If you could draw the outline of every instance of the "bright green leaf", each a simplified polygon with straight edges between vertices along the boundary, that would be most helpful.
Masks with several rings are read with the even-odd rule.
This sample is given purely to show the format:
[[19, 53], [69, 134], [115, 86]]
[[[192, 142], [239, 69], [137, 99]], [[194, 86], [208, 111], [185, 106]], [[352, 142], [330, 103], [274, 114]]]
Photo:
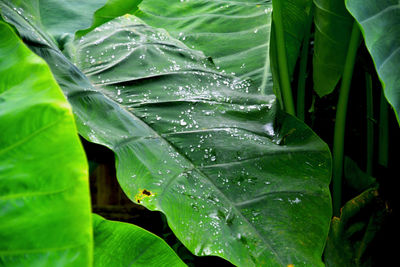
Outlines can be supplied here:
[[70, 47], [70, 57], [83, 72], [78, 69], [50, 44], [46, 43], [31, 26], [7, 9], [9, 19], [30, 44], [32, 49], [45, 58], [52, 68], [54, 74], [74, 108], [80, 133], [91, 141], [108, 146], [116, 153], [118, 179], [123, 189], [131, 199], [153, 210], [160, 210], [167, 215], [169, 225], [185, 246], [198, 255], [218, 255], [238, 265], [248, 266], [257, 265], [321, 265], [321, 257], [328, 229], [331, 212], [328, 186], [330, 178], [330, 156], [327, 146], [306, 126], [294, 118], [276, 111], [275, 98], [272, 94], [261, 96], [245, 82], [218, 72], [202, 53], [188, 48], [162, 30], [151, 28], [133, 17], [119, 18], [96, 29]]
[[400, 4], [398, 0], [381, 0], [377, 1], [369, 0], [362, 1], [354, 0], [347, 0], [346, 5], [349, 11], [360, 25], [364, 36], [366, 45], [374, 61], [376, 69], [382, 83], [384, 92], [387, 99], [394, 109], [397, 119], [400, 125], [399, 113], [400, 111], [400, 24]]
[[113, 221], [104, 220], [100, 215], [93, 214], [94, 248], [94, 266], [98, 267], [102, 266], [107, 267], [124, 267], [129, 266], [142, 267], [155, 266], [159, 267], [182, 266], [186, 266], [164, 240], [149, 232], [137, 226], [131, 224]]
[[344, 4], [343, 0], [313, 0], [316, 7], [314, 20], [315, 24], [315, 42], [313, 62], [313, 72], [314, 90], [321, 97], [330, 93], [334, 90], [342, 75], [350, 38], [353, 22], [353, 20], [347, 11]]
[[78, 138], [72, 111], [45, 62], [27, 48], [7, 24], [0, 22], [0, 266], [87, 266], [91, 264], [92, 256], [92, 234], [87, 165], [83, 149]]
[[124, 0], [108, 0], [106, 4], [101, 8], [94, 13], [94, 19], [93, 23], [91, 27], [87, 29], [79, 31], [76, 35], [80, 37], [91, 31], [102, 24], [111, 20], [117, 17], [127, 14], [133, 14], [137, 9], [138, 4], [143, 0], [132, 0], [128, 1]]

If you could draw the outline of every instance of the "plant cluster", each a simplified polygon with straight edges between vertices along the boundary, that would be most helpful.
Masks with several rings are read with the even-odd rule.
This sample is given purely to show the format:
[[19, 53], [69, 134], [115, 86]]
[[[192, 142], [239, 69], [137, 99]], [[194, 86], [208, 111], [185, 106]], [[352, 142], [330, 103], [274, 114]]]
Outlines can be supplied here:
[[[117, 182], [131, 201], [153, 211], [161, 211], [174, 234], [190, 252], [199, 256], [214, 255], [238, 266], [368, 266], [375, 262], [367, 252], [388, 213], [379, 185], [382, 171], [390, 167], [389, 132], [398, 133], [400, 102], [400, 7], [397, 0], [292, 0], [213, 1], [209, 0], [99, 0], [94, 1], [0, 0], [0, 266], [183, 266], [187, 265], [164, 240], [136, 225], [108, 220], [91, 212], [87, 157], [78, 136], [114, 151]], [[361, 128], [349, 125], [366, 143], [365, 152], [350, 160], [346, 134], [346, 121], [359, 107], [348, 104], [354, 87], [358, 87], [365, 110], [358, 112], [365, 122]], [[335, 117], [332, 124], [322, 111], [329, 108]]]

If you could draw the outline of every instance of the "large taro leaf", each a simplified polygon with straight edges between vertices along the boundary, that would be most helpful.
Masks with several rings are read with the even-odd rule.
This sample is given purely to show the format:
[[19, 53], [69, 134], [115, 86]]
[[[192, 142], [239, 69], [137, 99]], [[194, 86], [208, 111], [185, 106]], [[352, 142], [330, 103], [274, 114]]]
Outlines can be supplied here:
[[400, 125], [399, 113], [400, 111], [400, 24], [400, 3], [396, 0], [386, 0], [374, 1], [368, 0], [364, 1], [350, 0], [346, 0], [346, 7], [360, 25], [365, 41], [367, 47], [372, 57], [380, 79], [382, 83], [385, 95], [388, 101], [394, 108], [397, 119]]
[[92, 234], [87, 165], [83, 149], [79, 140], [71, 109], [45, 62], [29, 50], [5, 22], [0, 22], [0, 266], [87, 266], [91, 263], [92, 249]]
[[149, 25], [166, 29], [172, 36], [184, 42], [187, 46], [204, 52], [206, 56], [211, 56], [217, 68], [244, 79], [251, 79], [255, 90], [260, 89], [266, 94], [272, 94], [272, 78], [270, 74], [269, 45], [270, 37], [272, 5], [271, 0], [256, 0], [244, 1], [232, 0], [224, 1], [202, 0], [191, 1], [171, 0], [144, 0], [139, 6], [139, 11], [135, 14]]
[[[128, 17], [116, 20], [97, 29], [76, 42], [74, 61], [97, 88], [97, 92], [101, 92], [117, 104], [117, 115], [128, 114], [133, 127], [119, 135], [100, 124], [110, 120], [116, 116], [109, 108], [85, 107], [89, 101], [100, 105], [97, 93], [83, 93], [87, 99], [72, 99], [73, 106], [94, 114], [84, 120], [89, 128], [85, 132], [114, 150], [117, 155], [119, 180], [129, 197], [151, 209], [160, 210], [167, 214], [170, 226], [186, 246], [197, 254], [212, 254], [221, 256], [239, 265], [280, 264], [318, 264], [324, 241], [324, 234], [329, 216], [329, 199], [326, 186], [329, 179], [329, 156], [325, 146], [307, 129], [294, 119], [282, 114], [276, 115], [273, 96], [261, 97], [248, 92], [247, 84], [217, 73], [200, 53], [188, 49], [181, 43], [171, 38], [163, 31], [148, 27], [141, 22]], [[297, 234], [312, 225], [319, 228], [315, 236], [309, 237], [310, 232]], [[318, 220], [306, 212], [323, 215]], [[299, 168], [298, 164], [310, 165]]]
[[122, 187], [131, 199], [153, 210], [160, 210], [167, 215], [169, 225], [185, 246], [198, 255], [218, 255], [238, 265], [250, 266], [255, 265], [321, 265], [321, 257], [329, 225], [331, 210], [328, 186], [330, 178], [330, 155], [327, 147], [311, 130], [294, 118], [276, 111], [275, 96], [250, 93], [247, 83], [217, 72], [201, 53], [189, 49], [162, 30], [154, 29], [129, 16], [114, 20], [98, 28], [70, 46], [70, 56], [85, 75], [40, 35], [44, 34], [34, 29], [4, 5], [3, 11], [32, 49], [46, 59], [74, 109], [80, 133], [87, 139], [111, 148], [117, 156], [117, 176]]
[[115, 267], [122, 267], [129, 266], [142, 267], [155, 266], [159, 267], [182, 266], [186, 266], [164, 240], [149, 232], [137, 226], [131, 224], [105, 220], [100, 215], [93, 214], [94, 249], [94, 266]]
[[342, 75], [350, 38], [353, 22], [353, 20], [347, 11], [343, 0], [314, 0], [315, 8], [316, 6], [314, 19], [315, 25], [315, 43], [313, 61], [313, 72], [314, 90], [321, 97], [330, 93], [334, 90]]

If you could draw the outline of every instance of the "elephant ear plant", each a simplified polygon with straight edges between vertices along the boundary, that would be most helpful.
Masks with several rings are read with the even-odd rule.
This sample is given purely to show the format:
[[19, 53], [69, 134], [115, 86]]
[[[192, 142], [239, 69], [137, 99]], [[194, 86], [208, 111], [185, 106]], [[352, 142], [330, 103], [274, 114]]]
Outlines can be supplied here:
[[[261, 65], [252, 66], [255, 59], [249, 60], [249, 70], [239, 78], [224, 69], [231, 65], [233, 69], [240, 70], [240, 66], [230, 60], [221, 60], [221, 67], [217, 67], [201, 52], [192, 49], [170, 36], [166, 31], [149, 26], [137, 18], [128, 15], [114, 19], [86, 33], [79, 39], [70, 38], [81, 25], [70, 20], [63, 26], [62, 18], [72, 14], [86, 20], [87, 13], [79, 9], [63, 9], [64, 5], [52, 5], [52, 1], [0, 1], [3, 19], [13, 25], [25, 43], [48, 63], [55, 78], [72, 106], [80, 134], [88, 140], [107, 146], [115, 152], [117, 160], [117, 176], [122, 188], [132, 200], [152, 210], [159, 210], [166, 214], [170, 227], [187, 248], [197, 255], [218, 255], [237, 265], [249, 266], [254, 265], [322, 265], [321, 258], [330, 220], [330, 200], [328, 188], [330, 173], [330, 157], [328, 148], [311, 130], [298, 120], [279, 111], [271, 87], [268, 46], [271, 18], [271, 3], [266, 1], [261, 9], [257, 3], [242, 4], [231, 1], [243, 21], [238, 30], [244, 30], [253, 19], [253, 10], [259, 10], [260, 41], [262, 45], [258, 50]], [[209, 17], [225, 17], [235, 24], [238, 15], [224, 14], [225, 10], [210, 2], [203, 5], [203, 11], [215, 12]], [[97, 246], [96, 241], [113, 242], [109, 239], [95, 238], [102, 231], [94, 228], [95, 248], [109, 246], [101, 244]], [[59, 13], [60, 21], [51, 24], [49, 12]], [[223, 23], [209, 31], [222, 31]], [[242, 47], [232, 47], [229, 53], [234, 54]], [[19, 256], [25, 258], [23, 251]], [[90, 218], [85, 222], [90, 225]]]
[[185, 266], [182, 262], [163, 240], [144, 230], [133, 225], [107, 221], [96, 216], [92, 218], [90, 207], [88, 180], [88, 169], [84, 152], [77, 135], [75, 123], [71, 109], [45, 62], [27, 48], [9, 26], [0, 21], [0, 110], [1, 134], [0, 157], [1, 161], [0, 176], [0, 266], [92, 266], [94, 255], [102, 254], [95, 258], [94, 265], [99, 266], [122, 266], [126, 263], [134, 263], [138, 266], [146, 266], [150, 264], [156, 266]]
[[[304, 100], [310, 39], [315, 36], [314, 59], [314, 87], [319, 96], [330, 93], [342, 77], [348, 83], [353, 65], [347, 61], [349, 43], [354, 45], [353, 58], [359, 44], [358, 26], [347, 12], [344, 2], [299, 0], [287, 1], [254, 0], [250, 1], [157, 0], [129, 1], [118, 0], [68, 1], [38, 0], [23, 1], [1, 0], [0, 84], [0, 266], [179, 266], [184, 264], [165, 242], [147, 231], [130, 224], [110, 221], [90, 212], [87, 165], [77, 134], [91, 142], [105, 146], [114, 152], [117, 181], [130, 200], [151, 210], [163, 212], [175, 236], [196, 256], [216, 255], [238, 266], [323, 266], [322, 255], [327, 242], [328, 262], [336, 262], [328, 256], [340, 253], [336, 246], [342, 238], [338, 229], [345, 222], [334, 219], [334, 229], [329, 230], [332, 213], [329, 185], [332, 171], [330, 149], [305, 123], [293, 116], [296, 112], [291, 87], [297, 78], [299, 85], [297, 107], [299, 118], [304, 119]], [[390, 93], [395, 87], [396, 75], [384, 75], [378, 70]], [[348, 0], [348, 8], [355, 17], [371, 15], [366, 9], [357, 14], [359, 6]], [[365, 28], [365, 37], [373, 39], [375, 30]], [[299, 54], [301, 64], [299, 75], [295, 74]], [[338, 33], [334, 29], [338, 23], [346, 24]], [[336, 53], [337, 57], [330, 65], [325, 62]], [[315, 34], [311, 29], [315, 11]], [[329, 231], [334, 238], [326, 242]], [[375, 64], [384, 66], [386, 61], [382, 60]], [[355, 33], [352, 39], [350, 35], [352, 25]], [[345, 42], [335, 45], [343, 37]], [[347, 19], [340, 23], [338, 17]]]

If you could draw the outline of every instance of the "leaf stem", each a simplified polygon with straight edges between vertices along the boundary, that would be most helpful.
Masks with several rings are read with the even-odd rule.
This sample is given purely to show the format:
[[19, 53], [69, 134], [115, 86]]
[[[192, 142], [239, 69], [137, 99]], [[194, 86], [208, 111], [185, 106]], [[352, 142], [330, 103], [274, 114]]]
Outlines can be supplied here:
[[367, 72], [365, 73], [366, 85], [366, 90], [367, 88], [366, 97], [367, 119], [367, 156], [366, 173], [370, 176], [372, 176], [373, 167], [373, 163], [374, 141], [374, 124], [373, 103], [372, 80], [371, 75]]
[[305, 88], [307, 76], [307, 69], [308, 57], [311, 29], [313, 18], [314, 6], [315, 5], [311, 4], [310, 12], [305, 29], [305, 33], [303, 41], [301, 53], [300, 58], [299, 73], [297, 93], [297, 106], [296, 104], [297, 112], [297, 117], [304, 122], [305, 118]]
[[379, 146], [378, 161], [379, 165], [383, 166], [387, 168], [388, 166], [388, 162], [389, 140], [389, 134], [388, 130], [389, 126], [388, 124], [389, 116], [389, 106], [382, 90], [380, 102], [379, 126]]
[[275, 34], [277, 45], [278, 64], [279, 72], [279, 78], [282, 92], [283, 100], [284, 107], [286, 112], [292, 115], [295, 115], [295, 110], [290, 81], [290, 77], [288, 67], [285, 42], [283, 22], [282, 13], [282, 0], [273, 0], [273, 19], [275, 27]]
[[354, 21], [350, 41], [345, 62], [339, 95], [339, 100], [338, 100], [335, 124], [334, 132], [333, 153], [333, 178], [332, 182], [333, 198], [333, 215], [338, 216], [340, 212], [342, 193], [342, 182], [343, 166], [344, 144], [345, 129], [348, 100], [351, 83], [354, 67], [358, 47], [360, 40], [360, 31], [357, 23]]

